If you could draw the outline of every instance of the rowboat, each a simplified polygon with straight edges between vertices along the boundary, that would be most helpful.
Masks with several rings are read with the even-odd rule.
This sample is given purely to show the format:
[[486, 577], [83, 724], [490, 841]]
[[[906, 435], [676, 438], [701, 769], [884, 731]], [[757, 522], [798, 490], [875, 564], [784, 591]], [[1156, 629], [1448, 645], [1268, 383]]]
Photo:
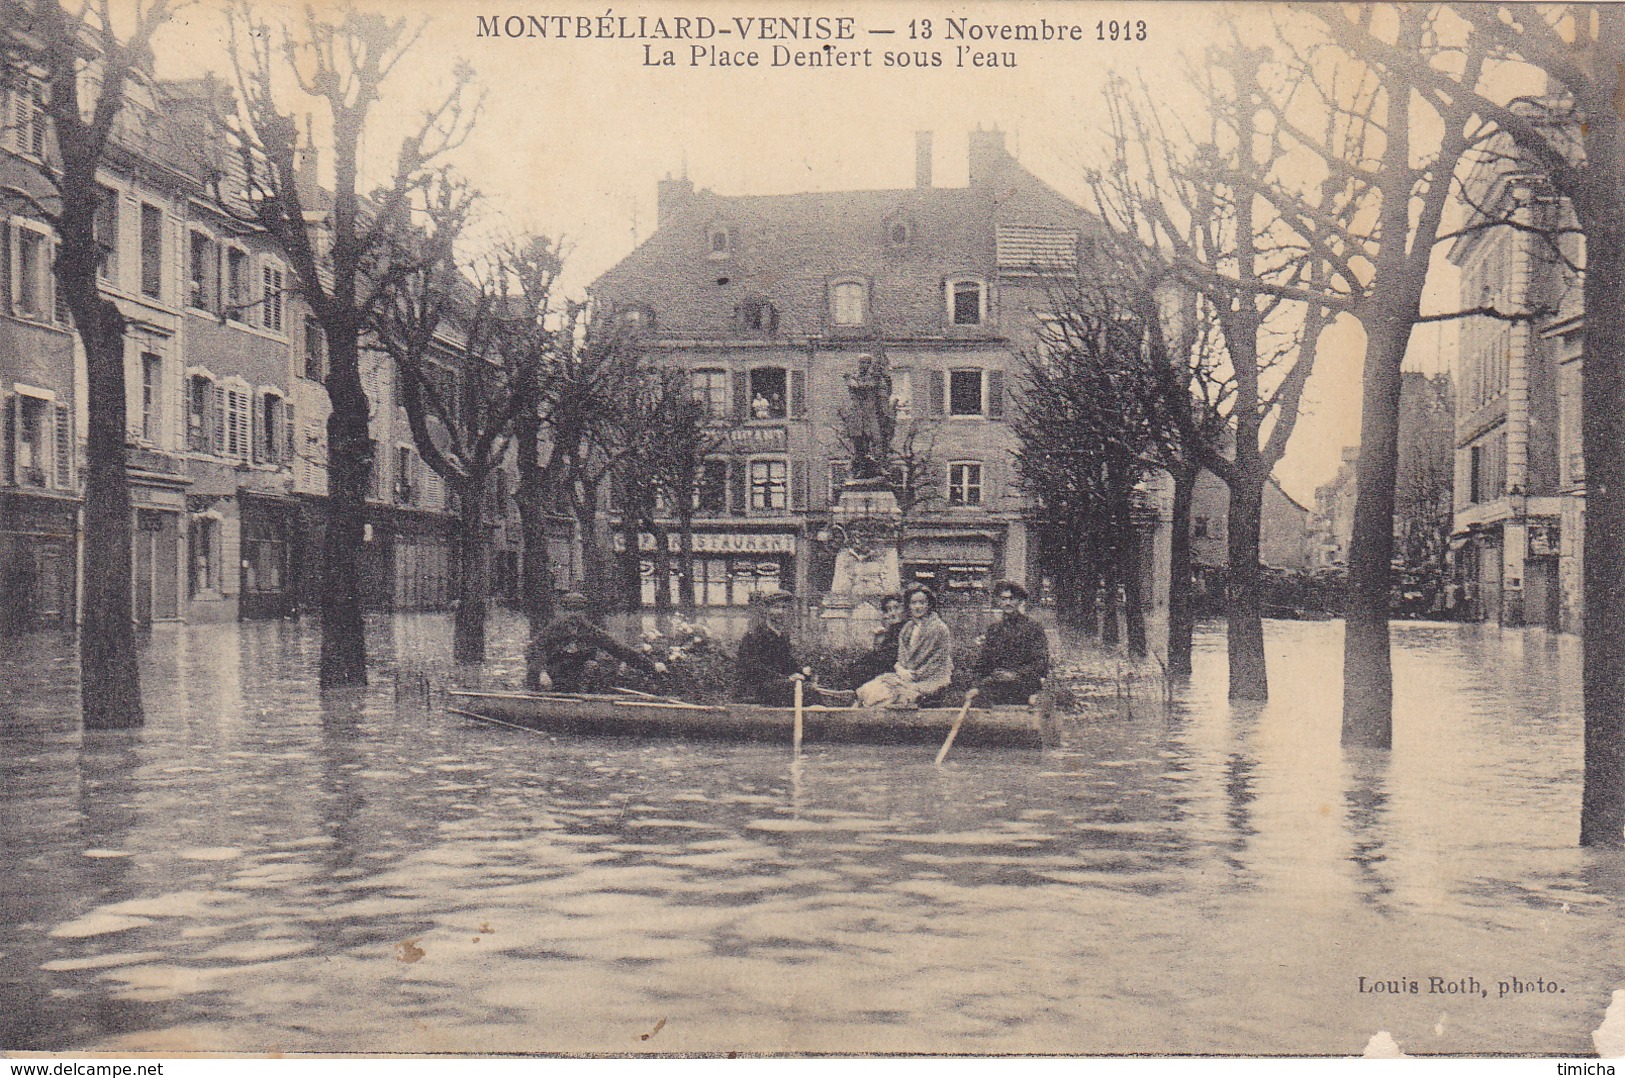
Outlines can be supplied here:
[[[450, 691], [451, 709], [458, 714], [551, 734], [771, 741], [790, 743], [795, 722], [795, 708], [732, 703], [717, 705], [691, 704], [660, 698], [544, 693]], [[802, 708], [802, 737], [806, 742], [941, 743], [959, 715], [960, 708], [878, 709], [813, 705]], [[956, 745], [971, 747], [1043, 748], [1046, 713], [1042, 706], [996, 706], [970, 709], [957, 736]]]

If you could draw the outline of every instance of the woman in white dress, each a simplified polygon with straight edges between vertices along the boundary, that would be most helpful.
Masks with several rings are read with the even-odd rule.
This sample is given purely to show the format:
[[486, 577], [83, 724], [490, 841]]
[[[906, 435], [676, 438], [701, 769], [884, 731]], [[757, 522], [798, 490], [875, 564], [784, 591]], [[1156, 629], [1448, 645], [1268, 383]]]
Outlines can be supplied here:
[[951, 638], [948, 628], [937, 612], [935, 595], [925, 586], [914, 586], [907, 591], [906, 598], [909, 619], [899, 636], [897, 664], [892, 671], [881, 675], [859, 687], [855, 706], [909, 708], [919, 707], [921, 699], [945, 688], [951, 680], [953, 671]]

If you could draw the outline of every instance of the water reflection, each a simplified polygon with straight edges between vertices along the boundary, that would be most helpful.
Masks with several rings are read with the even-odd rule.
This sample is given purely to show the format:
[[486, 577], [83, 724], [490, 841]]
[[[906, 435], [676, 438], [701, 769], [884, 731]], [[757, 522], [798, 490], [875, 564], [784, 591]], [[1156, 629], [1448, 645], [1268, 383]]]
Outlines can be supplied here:
[[[745, 745], [556, 738], [469, 722], [424, 703], [417, 685], [449, 675], [445, 619], [400, 618], [373, 628], [378, 668], [371, 689], [321, 700], [312, 691], [315, 635], [294, 624], [155, 629], [147, 654], [149, 726], [123, 735], [79, 735], [60, 640], [27, 640], [0, 656], [4, 753], [0, 962], [6, 1046], [52, 1049], [296, 1051], [975, 1051], [1356, 1052], [1381, 1028], [1409, 1051], [1584, 1051], [1621, 971], [1620, 861], [1574, 849], [1579, 770], [1578, 651], [1569, 641], [1467, 626], [1398, 627], [1395, 749], [1391, 755], [1340, 750], [1336, 624], [1270, 625], [1273, 701], [1261, 706], [1226, 702], [1222, 636], [1200, 636], [1195, 673], [1169, 706], [1146, 694], [1073, 717], [1049, 754], [959, 750], [939, 769], [929, 747]], [[1358, 977], [1441, 977], [1455, 972], [1491, 985], [1489, 998], [1361, 994]], [[518, 670], [517, 624], [498, 625], [488, 680]], [[1503, 979], [1558, 976], [1566, 991], [1498, 996]]]

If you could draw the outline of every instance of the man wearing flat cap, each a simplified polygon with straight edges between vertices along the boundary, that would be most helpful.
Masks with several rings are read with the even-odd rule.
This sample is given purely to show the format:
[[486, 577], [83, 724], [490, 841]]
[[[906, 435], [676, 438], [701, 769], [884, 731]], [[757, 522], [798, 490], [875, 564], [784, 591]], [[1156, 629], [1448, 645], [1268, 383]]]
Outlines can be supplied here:
[[752, 625], [741, 640], [737, 651], [734, 700], [781, 708], [793, 705], [793, 678], [803, 672], [792, 653], [788, 630], [794, 599], [791, 592], [772, 589], [751, 596]]
[[1042, 681], [1049, 671], [1048, 641], [1044, 629], [1022, 611], [1028, 593], [1020, 583], [1006, 580], [995, 586], [994, 595], [997, 618], [986, 631], [982, 648], [972, 670], [982, 704], [1025, 704], [1040, 690]]
[[[527, 682], [532, 691], [546, 687], [560, 693], [590, 693], [606, 689], [612, 672], [622, 663], [637, 666], [651, 673], [664, 673], [663, 664], [652, 663], [648, 657], [623, 644], [594, 622], [588, 613], [589, 600], [580, 592], [569, 592], [560, 598], [558, 614], [532, 642], [527, 652]], [[549, 685], [543, 686], [541, 675], [545, 672]]]

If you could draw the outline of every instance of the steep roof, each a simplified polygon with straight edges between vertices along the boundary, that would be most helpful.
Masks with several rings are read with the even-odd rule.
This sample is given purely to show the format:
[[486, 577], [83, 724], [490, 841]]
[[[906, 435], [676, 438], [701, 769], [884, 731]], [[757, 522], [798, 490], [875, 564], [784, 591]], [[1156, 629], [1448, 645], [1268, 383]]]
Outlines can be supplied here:
[[759, 196], [731, 196], [694, 188], [686, 179], [660, 183], [660, 219], [654, 235], [590, 286], [595, 298], [614, 306], [643, 305], [655, 315], [657, 335], [664, 338], [707, 338], [729, 333], [742, 303], [764, 299], [777, 309], [779, 336], [803, 337], [842, 331], [827, 324], [828, 288], [848, 277], [867, 283], [870, 316], [864, 330], [888, 336], [996, 336], [993, 327], [944, 327], [944, 281], [961, 274], [992, 282], [999, 272], [999, 225], [1088, 234], [1095, 226], [1083, 211], [1032, 175], [1004, 151], [1001, 132], [973, 134], [971, 183], [962, 189], [933, 187]]

